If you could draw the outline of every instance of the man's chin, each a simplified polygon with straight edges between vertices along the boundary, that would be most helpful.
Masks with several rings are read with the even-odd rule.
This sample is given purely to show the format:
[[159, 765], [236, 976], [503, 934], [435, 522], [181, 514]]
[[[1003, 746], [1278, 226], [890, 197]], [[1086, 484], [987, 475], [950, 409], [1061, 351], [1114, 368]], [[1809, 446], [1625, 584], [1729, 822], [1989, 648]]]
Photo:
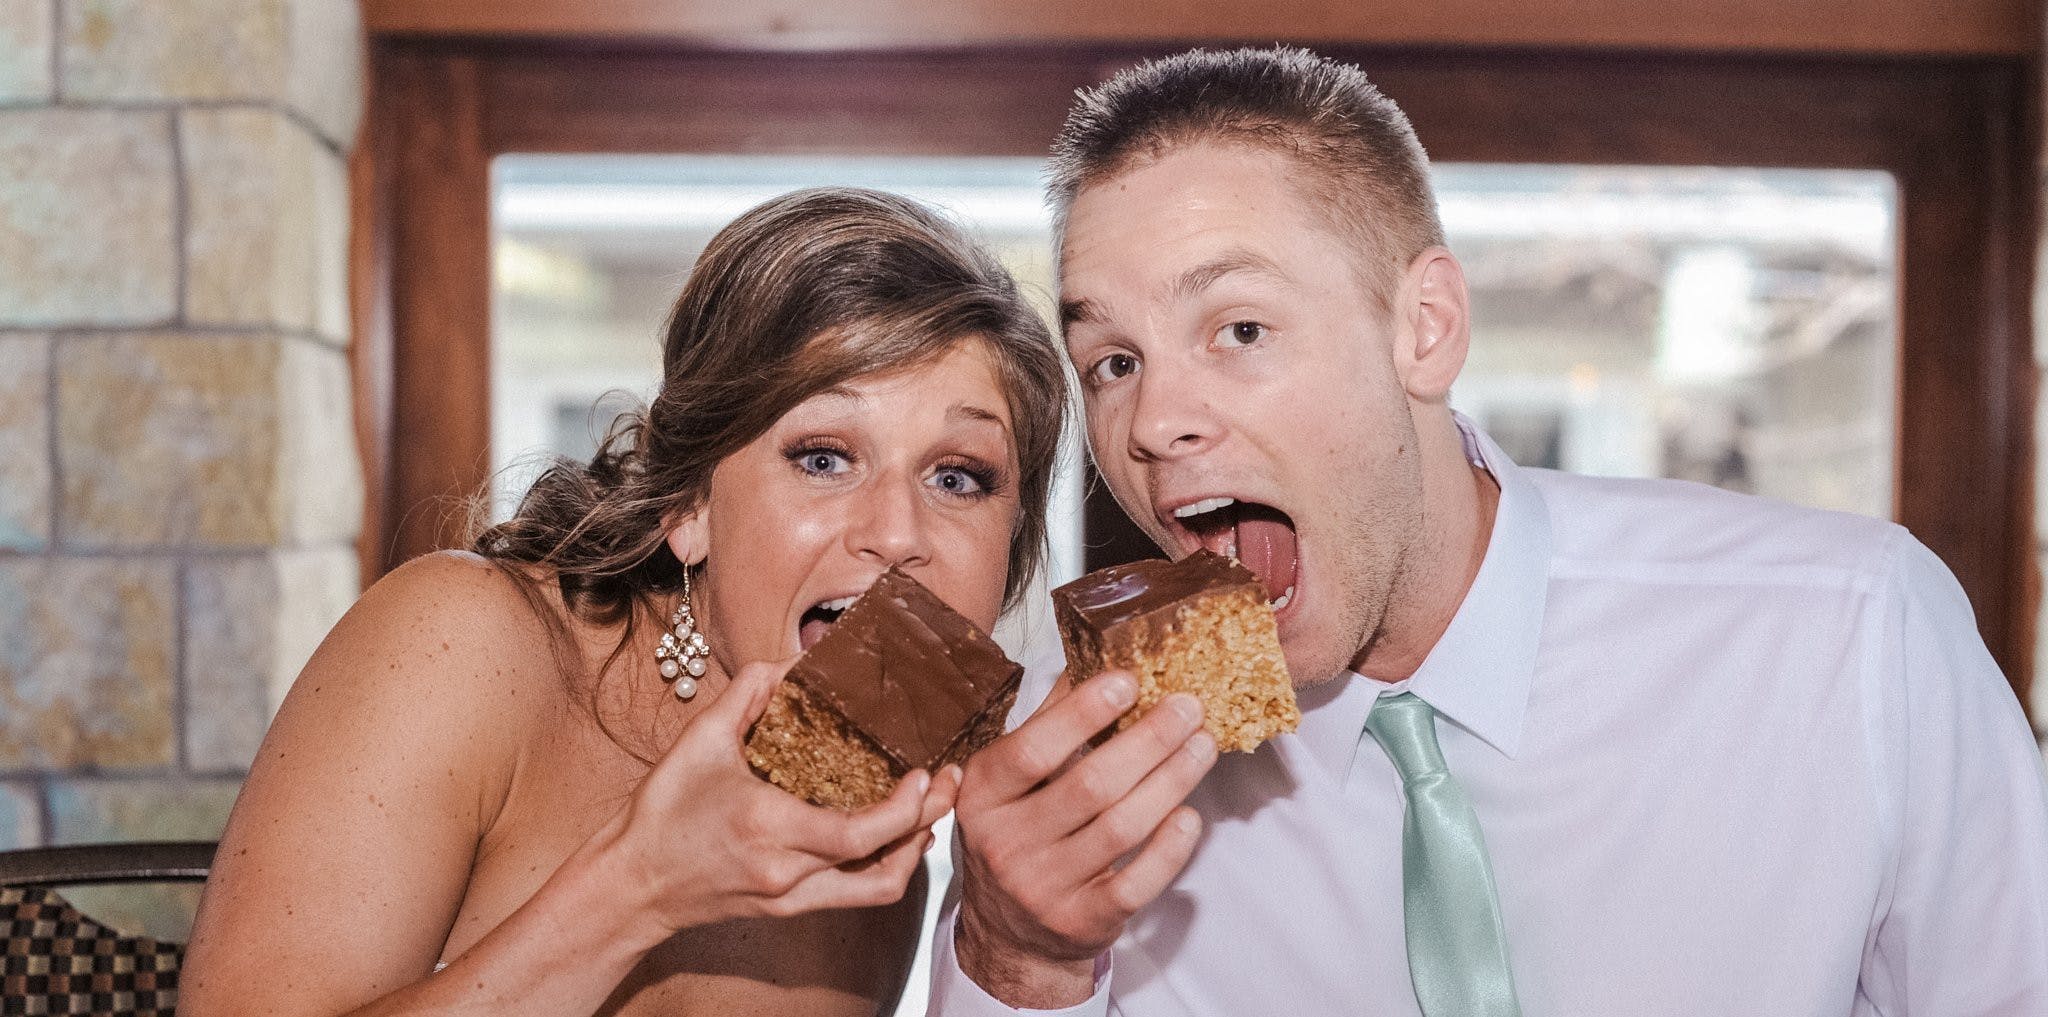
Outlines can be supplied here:
[[1291, 685], [1298, 691], [1324, 685], [1349, 672], [1349, 653], [1318, 647], [1293, 647], [1288, 645], [1289, 641], [1283, 638], [1282, 649], [1287, 663]]

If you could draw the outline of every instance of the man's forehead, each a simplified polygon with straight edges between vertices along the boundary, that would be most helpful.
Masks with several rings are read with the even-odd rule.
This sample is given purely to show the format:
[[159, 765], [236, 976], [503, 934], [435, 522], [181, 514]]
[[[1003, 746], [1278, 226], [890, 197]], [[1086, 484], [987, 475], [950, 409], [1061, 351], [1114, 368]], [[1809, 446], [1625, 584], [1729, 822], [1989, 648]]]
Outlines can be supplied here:
[[[1258, 245], [1233, 237], [1222, 248], [1207, 256], [1187, 259], [1191, 264], [1177, 265], [1170, 261], [1163, 263], [1150, 281], [1148, 291], [1130, 295], [1153, 302], [1170, 303], [1195, 299], [1222, 280], [1235, 276], [1249, 277], [1286, 286], [1297, 281], [1277, 260], [1260, 249]], [[1077, 323], [1101, 323], [1104, 319], [1104, 308], [1088, 296], [1085, 287], [1071, 291], [1063, 289], [1059, 308], [1061, 329]]]

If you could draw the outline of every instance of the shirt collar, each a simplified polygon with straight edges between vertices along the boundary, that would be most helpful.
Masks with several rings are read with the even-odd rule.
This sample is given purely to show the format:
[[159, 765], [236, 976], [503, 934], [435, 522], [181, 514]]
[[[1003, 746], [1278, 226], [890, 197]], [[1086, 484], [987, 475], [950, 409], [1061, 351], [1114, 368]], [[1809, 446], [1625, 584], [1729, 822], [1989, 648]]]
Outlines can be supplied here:
[[1519, 749], [1545, 611], [1551, 543], [1550, 519], [1542, 496], [1496, 444], [1461, 414], [1453, 414], [1470, 462], [1493, 475], [1501, 490], [1494, 523], [1480, 569], [1448, 627], [1411, 679], [1390, 685], [1349, 673], [1301, 691], [1303, 721], [1298, 735], [1309, 752], [1340, 780], [1348, 771], [1366, 719], [1379, 695], [1408, 690], [1432, 705], [1440, 716], [1458, 725], [1512, 759]]

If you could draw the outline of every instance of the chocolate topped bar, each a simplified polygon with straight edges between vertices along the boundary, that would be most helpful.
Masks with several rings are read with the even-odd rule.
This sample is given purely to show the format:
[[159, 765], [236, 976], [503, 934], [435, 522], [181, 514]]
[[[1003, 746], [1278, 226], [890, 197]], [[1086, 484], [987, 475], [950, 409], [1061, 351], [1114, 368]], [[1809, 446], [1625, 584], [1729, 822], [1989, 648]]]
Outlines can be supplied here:
[[1053, 595], [1095, 630], [1107, 628], [1175, 604], [1203, 591], [1258, 582], [1254, 575], [1235, 560], [1200, 549], [1176, 563], [1152, 558], [1101, 570], [1059, 588]]
[[1205, 726], [1222, 750], [1249, 751], [1273, 735], [1295, 729], [1300, 719], [1279, 641], [1274, 613], [1259, 578], [1235, 561], [1201, 549], [1178, 562], [1147, 560], [1097, 571], [1053, 591], [1054, 605], [1071, 679], [1077, 683], [1109, 669], [1129, 670], [1138, 680], [1138, 702], [1117, 723], [1121, 731], [1168, 694], [1185, 691], [1203, 702]]
[[985, 634], [902, 571], [893, 568], [880, 577], [794, 665], [747, 741], [749, 762], [773, 782], [818, 804], [853, 809], [885, 798], [898, 779], [914, 768], [933, 770], [962, 760], [1000, 734], [1023, 671]]

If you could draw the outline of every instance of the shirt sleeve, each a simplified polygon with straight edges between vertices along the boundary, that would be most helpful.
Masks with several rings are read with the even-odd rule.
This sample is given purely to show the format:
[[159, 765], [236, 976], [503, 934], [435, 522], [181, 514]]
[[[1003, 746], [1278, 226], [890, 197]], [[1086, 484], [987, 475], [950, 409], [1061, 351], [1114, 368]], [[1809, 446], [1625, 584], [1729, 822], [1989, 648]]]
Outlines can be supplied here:
[[2009, 685], [1981, 641], [1966, 595], [1946, 567], [1927, 549], [1902, 533], [1882, 608], [1885, 613], [1877, 649], [1876, 736], [1880, 804], [1889, 817], [1893, 867], [1866, 947], [1860, 991], [1882, 1013], [1904, 1017], [2048, 1014], [2048, 787], [2041, 752]]
[[1109, 965], [1107, 954], [1096, 966], [1094, 991], [1090, 998], [1075, 1006], [1054, 1010], [1016, 1009], [991, 996], [960, 969], [954, 947], [954, 930], [959, 895], [950, 893], [934, 931], [931, 971], [932, 979], [928, 1017], [1014, 1017], [1021, 1014], [1048, 1017], [1114, 1017], [1118, 1012], [1109, 1001]]

